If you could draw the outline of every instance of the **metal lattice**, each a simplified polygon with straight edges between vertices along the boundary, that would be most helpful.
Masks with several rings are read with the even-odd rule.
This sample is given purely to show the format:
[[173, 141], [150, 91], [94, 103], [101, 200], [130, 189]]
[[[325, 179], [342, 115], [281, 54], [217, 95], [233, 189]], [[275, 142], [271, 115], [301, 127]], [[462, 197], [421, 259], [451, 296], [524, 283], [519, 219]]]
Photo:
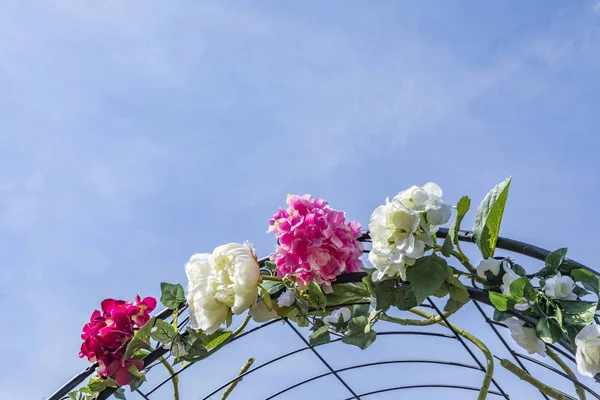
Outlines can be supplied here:
[[[458, 384], [419, 384], [389, 387], [360, 393], [346, 380], [341, 376], [344, 372], [377, 366], [405, 364], [441, 365], [456, 368], [486, 372], [486, 368], [462, 337], [455, 330], [432, 299], [427, 299], [420, 307], [429, 308], [447, 324], [448, 330], [444, 333], [423, 331], [397, 330], [379, 332], [377, 336], [408, 337], [422, 336], [443, 340], [458, 341], [474, 362], [470, 364], [453, 361], [422, 359], [399, 359], [357, 364], [336, 369], [326, 359], [319, 349], [322, 345], [313, 346], [296, 326], [285, 319], [275, 319], [255, 327], [233, 338], [231, 342], [242, 340], [258, 333], [277, 322], [283, 322], [303, 344], [303, 346], [263, 362], [211, 389], [207, 387], [206, 394], [201, 395], [203, 400], [212, 399], [230, 385], [253, 373], [287, 358], [303, 352], [311, 352], [319, 362], [325, 366], [328, 372], [318, 374], [294, 383], [270, 395], [264, 399], [274, 399], [302, 386], [332, 376], [344, 386], [347, 395], [346, 399], [362, 399], [376, 394], [414, 389], [441, 388], [478, 392], [481, 388]], [[537, 365], [583, 389], [591, 398], [600, 399], [600, 395], [587, 385], [548, 364], [517, 351], [501, 334], [501, 329], [508, 328], [505, 324], [495, 321], [488, 316], [483, 306], [491, 306], [487, 292], [474, 286], [467, 288], [473, 305], [491, 330], [521, 369], [528, 371], [527, 366]], [[497, 248], [516, 253], [539, 260], [544, 260], [550, 252], [542, 248], [525, 243], [505, 238], [498, 238]], [[93, 364], [72, 378], [47, 399], [58, 400], [68, 399], [67, 394], [82, 383], [95, 372], [96, 365]], [[181, 368], [149, 389], [144, 386], [135, 390], [143, 399], [153, 399], [158, 389], [171, 381], [173, 377], [186, 371], [197, 363], [190, 363]], [[157, 348], [144, 358], [144, 372], [148, 374], [161, 363], [157, 360], [168, 353], [168, 349], [161, 346]], [[574, 349], [567, 342], [560, 341], [555, 345], [547, 345], [570, 362], [575, 364]], [[494, 378], [488, 395], [510, 400], [509, 394]], [[355, 273], [339, 276], [336, 283], [347, 283], [360, 282], [365, 273]], [[510, 309], [508, 313], [521, 320], [535, 325], [536, 319]], [[458, 240], [465, 242], [474, 242], [473, 233], [468, 231], [459, 231]], [[108, 399], [116, 389], [107, 388], [97, 396], [97, 400]], [[171, 315], [171, 310], [164, 310], [157, 314], [157, 318], [168, 319]], [[370, 236], [366, 232], [359, 240], [366, 243], [370, 242]], [[445, 229], [439, 229], [437, 236], [443, 238], [449, 232]], [[188, 322], [189, 318], [184, 318], [179, 325], [183, 328]], [[341, 337], [330, 340], [332, 344], [341, 341]], [[539, 392], [541, 398], [549, 399], [546, 394]], [[582, 265], [581, 267], [589, 270], [598, 275], [596, 271]], [[572, 395], [564, 394], [569, 399], [576, 399]], [[262, 267], [266, 258], [258, 261]], [[597, 375], [595, 381], [600, 382]]]

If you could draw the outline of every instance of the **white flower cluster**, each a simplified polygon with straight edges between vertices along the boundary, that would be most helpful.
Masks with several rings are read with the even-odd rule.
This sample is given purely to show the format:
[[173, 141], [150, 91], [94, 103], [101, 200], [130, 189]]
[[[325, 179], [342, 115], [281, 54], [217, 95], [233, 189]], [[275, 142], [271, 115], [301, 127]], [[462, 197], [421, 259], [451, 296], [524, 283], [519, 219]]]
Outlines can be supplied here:
[[391, 200], [387, 199], [385, 204], [375, 209], [370, 219], [369, 229], [372, 242], [372, 249], [368, 257], [370, 262], [377, 270], [373, 275], [373, 280], [380, 280], [385, 276], [399, 276], [406, 280], [406, 267], [414, 264], [416, 260], [424, 255], [426, 245], [433, 246], [432, 235], [437, 231], [439, 226], [447, 222], [451, 215], [451, 208], [442, 201], [442, 190], [437, 184], [430, 182], [421, 187], [414, 186], [401, 192]]

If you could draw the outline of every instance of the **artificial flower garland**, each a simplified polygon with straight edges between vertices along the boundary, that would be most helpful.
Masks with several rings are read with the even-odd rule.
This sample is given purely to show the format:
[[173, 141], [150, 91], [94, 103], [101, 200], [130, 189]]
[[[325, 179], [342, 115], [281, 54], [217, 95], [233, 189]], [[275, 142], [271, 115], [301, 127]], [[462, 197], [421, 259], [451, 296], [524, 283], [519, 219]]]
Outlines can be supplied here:
[[[286, 208], [278, 210], [269, 222], [268, 232], [274, 233], [277, 240], [276, 250], [267, 261], [258, 262], [253, 245], [232, 243], [217, 247], [213, 252], [193, 255], [185, 266], [188, 282], [186, 291], [180, 284], [161, 283], [161, 303], [172, 312], [173, 323], [149, 315], [156, 307], [156, 299], [136, 297], [135, 303], [107, 298], [84, 327], [80, 356], [97, 363], [97, 377], [68, 396], [74, 400], [92, 399], [102, 392], [125, 398], [122, 386], [129, 385], [133, 391], [145, 381], [144, 358], [154, 350], [153, 340], [173, 355], [172, 365], [164, 358], [159, 358], [172, 375], [174, 365], [199, 361], [221, 348], [243, 331], [250, 318], [259, 323], [282, 317], [303, 327], [311, 326], [310, 342], [314, 345], [329, 343], [332, 334], [343, 336], [342, 342], [366, 349], [376, 340], [375, 324], [380, 321], [419, 326], [439, 324], [454, 330], [481, 349], [489, 363], [478, 399], [486, 399], [493, 372], [494, 361], [487, 347], [468, 332], [448, 324], [445, 320], [470, 300], [469, 291], [461, 280], [466, 278], [488, 292], [490, 302], [495, 308], [494, 319], [506, 325], [516, 343], [529, 353], [552, 357], [571, 377], [572, 372], [547, 345], [560, 341], [575, 348], [577, 369], [583, 376], [593, 376], [600, 372], [600, 326], [595, 324], [597, 301], [583, 301], [582, 297], [599, 295], [599, 277], [566, 257], [566, 248], [548, 254], [544, 268], [531, 276], [511, 258], [493, 257], [510, 183], [510, 178], [491, 189], [476, 213], [473, 231], [483, 258], [476, 268], [461, 250], [458, 238], [461, 222], [470, 207], [470, 199], [464, 196], [453, 208], [443, 202], [441, 188], [434, 183], [410, 187], [375, 209], [370, 218], [369, 231], [372, 248], [367, 259], [374, 268], [365, 268], [360, 258], [363, 253], [361, 226], [356, 222], [346, 222], [345, 214], [330, 207], [326, 201], [306, 196], [288, 195]], [[563, 398], [561, 393], [537, 380], [507, 360], [502, 360], [501, 365], [553, 398]], [[447, 299], [443, 320], [416, 308], [430, 296]], [[442, 244], [438, 243], [436, 231], [450, 220], [452, 208], [456, 210], [456, 216]], [[386, 314], [391, 307], [418, 315], [425, 319], [401, 319]], [[188, 306], [190, 325], [184, 330], [178, 323], [178, 314]], [[248, 315], [235, 331], [229, 331], [233, 315]], [[511, 308], [536, 321], [534, 325], [512, 317]], [[363, 278], [352, 283], [340, 283], [340, 277], [355, 274]], [[173, 376], [174, 398], [179, 400], [178, 377]], [[582, 389], [575, 385], [579, 399], [585, 398]], [[462, 267], [450, 266], [449, 261]]]

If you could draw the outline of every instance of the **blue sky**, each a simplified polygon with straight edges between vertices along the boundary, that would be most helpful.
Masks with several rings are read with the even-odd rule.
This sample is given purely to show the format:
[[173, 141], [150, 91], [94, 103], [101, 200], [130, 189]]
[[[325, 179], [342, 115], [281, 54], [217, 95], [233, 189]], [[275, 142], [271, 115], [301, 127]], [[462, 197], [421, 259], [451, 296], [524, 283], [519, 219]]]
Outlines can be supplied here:
[[[372, 209], [407, 186], [435, 181], [444, 188], [446, 202], [453, 203], [468, 193], [477, 205], [487, 190], [510, 174], [515, 174], [502, 234], [550, 248], [569, 246], [571, 257], [594, 267], [598, 217], [595, 201], [600, 193], [597, 125], [600, 84], [600, 4], [592, 1], [400, 2], [212, 2], [9, 0], [0, 4], [0, 236], [4, 264], [0, 270], [0, 304], [7, 314], [0, 335], [0, 351], [5, 361], [0, 367], [0, 398], [41, 399], [87, 363], [77, 358], [81, 326], [104, 297], [131, 298], [137, 293], [158, 296], [159, 281], [185, 282], [183, 265], [193, 252], [208, 252], [221, 243], [251, 240], [262, 257], [272, 251], [275, 240], [264, 233], [271, 213], [284, 204], [286, 193], [309, 193], [323, 198], [366, 226]], [[217, 359], [218, 368], [193, 367], [182, 380], [209, 389], [192, 378], [221, 373], [229, 377], [243, 364], [241, 360]], [[344, 366], [364, 357], [385, 358], [386, 347], [382, 344], [367, 353], [332, 346], [329, 354]], [[276, 340], [260, 341], [274, 354], [300, 342], [277, 327]], [[374, 373], [365, 383], [407, 378], [406, 368]], [[298, 368], [290, 365], [280, 379], [293, 382]], [[480, 376], [463, 376], [466, 383], [479, 385]], [[331, 398], [337, 398], [333, 386], [322, 387]]]

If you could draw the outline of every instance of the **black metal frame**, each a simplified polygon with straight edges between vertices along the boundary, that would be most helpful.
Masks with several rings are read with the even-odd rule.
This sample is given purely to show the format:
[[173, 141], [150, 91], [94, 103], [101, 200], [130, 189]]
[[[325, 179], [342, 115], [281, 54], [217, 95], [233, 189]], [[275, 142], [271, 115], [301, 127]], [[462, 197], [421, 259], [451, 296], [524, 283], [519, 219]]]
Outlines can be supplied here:
[[[291, 323], [283, 319], [294, 333], [301, 339], [305, 346], [286, 353], [256, 366], [224, 383], [205, 396], [202, 400], [207, 400], [234, 382], [262, 368], [303, 351], [310, 350], [329, 371], [295, 383], [271, 395], [266, 399], [273, 399], [291, 390], [308, 383], [329, 376], [334, 376], [346, 389], [350, 395], [346, 400], [359, 399], [384, 392], [424, 388], [443, 388], [470, 391], [479, 391], [479, 388], [461, 385], [450, 385], [430, 384], [398, 386], [359, 394], [338, 373], [350, 370], [370, 367], [378, 365], [418, 363], [441, 365], [478, 370], [485, 373], [485, 367], [460, 335], [453, 329], [437, 306], [430, 298], [421, 306], [433, 309], [448, 326], [452, 334], [447, 334], [423, 331], [402, 331], [380, 332], [379, 336], [392, 335], [418, 335], [458, 340], [474, 361], [476, 365], [440, 360], [390, 360], [354, 365], [335, 370], [318, 351], [316, 346], [311, 345], [304, 335]], [[579, 386], [595, 398], [600, 400], [600, 395], [589, 387], [551, 366], [514, 350], [499, 332], [498, 327], [507, 328], [504, 324], [491, 320], [481, 306], [481, 303], [491, 305], [486, 291], [473, 287], [468, 287], [469, 294], [477, 309], [494, 333], [506, 348], [520, 368], [527, 370], [523, 360], [539, 365]], [[543, 261], [551, 251], [526, 243], [502, 237], [497, 241], [497, 248], [520, 254]], [[81, 384], [85, 379], [93, 374], [97, 365], [92, 364], [72, 378], [47, 399], [58, 400], [66, 399], [67, 394]], [[144, 358], [147, 372], [158, 364], [157, 360], [169, 351], [163, 347], [158, 347]], [[549, 346], [568, 360], [574, 362], [574, 350], [567, 342], [559, 342], [560, 347], [553, 345]], [[232, 341], [239, 340], [267, 327], [282, 319], [275, 319], [247, 331], [232, 339]], [[365, 273], [353, 273], [338, 277], [337, 283], [360, 282]], [[170, 381], [173, 375], [160, 382], [147, 392], [135, 390], [146, 400], [161, 387]], [[511, 398], [495, 380], [491, 380], [495, 390], [489, 390], [490, 394], [507, 399]], [[467, 231], [459, 231], [458, 240], [465, 242], [474, 242], [473, 232]], [[509, 310], [510, 314], [526, 322], [536, 324], [535, 318], [528, 317], [516, 310]], [[108, 399], [115, 391], [109, 388], [100, 393], [96, 400]], [[157, 313], [156, 318], [168, 319], [172, 312], [167, 309]], [[448, 229], [440, 229], [437, 233], [438, 237], [443, 238], [448, 234]], [[358, 239], [363, 242], [371, 242], [367, 231]], [[194, 362], [183, 367], [174, 374], [177, 375], [191, 367]], [[598, 275], [593, 269], [580, 264], [582, 268], [588, 269]], [[263, 266], [267, 258], [258, 261]], [[183, 326], [186, 322], [186, 318], [179, 324]], [[540, 392], [541, 396], [548, 399], [546, 395]], [[338, 338], [331, 341], [336, 342], [342, 340]]]

